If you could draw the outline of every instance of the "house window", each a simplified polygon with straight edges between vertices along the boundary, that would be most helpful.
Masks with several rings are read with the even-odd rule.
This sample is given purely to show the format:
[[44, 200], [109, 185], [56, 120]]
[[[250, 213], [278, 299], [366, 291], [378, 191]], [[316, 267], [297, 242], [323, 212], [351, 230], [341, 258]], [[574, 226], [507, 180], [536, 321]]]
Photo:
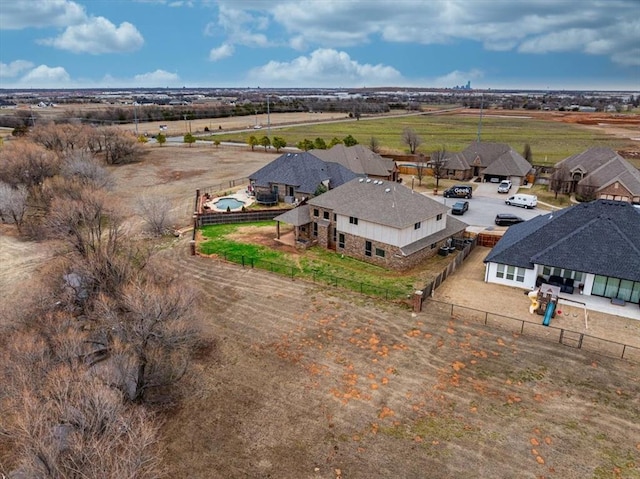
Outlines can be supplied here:
[[329, 219], [330, 215], [328, 211], [324, 211], [323, 214], [323, 218], [327, 220]]
[[318, 217], [319, 215], [319, 211], [318, 209], [314, 209], [313, 211], [313, 215], [314, 217]]
[[354, 225], [358, 225], [358, 218], [356, 217], [350, 217], [349, 219], [349, 223]]
[[506, 265], [500, 264], [497, 265], [496, 277], [500, 278], [504, 278], [504, 274], [505, 266]]
[[507, 266], [503, 264], [497, 264], [496, 277], [499, 278], [504, 278], [511, 281], [516, 280], [514, 281], [524, 283], [526, 269], [518, 267], [511, 266]]
[[516, 281], [519, 282], [523, 283], [525, 278], [525, 269], [523, 268], [516, 268]]
[[507, 266], [506, 277], [506, 279], [511, 280], [515, 279], [514, 278], [515, 268], [514, 266]]
[[438, 221], [442, 220], [442, 216], [444, 216], [442, 214], [438, 214], [436, 218], [437, 222]]
[[421, 222], [418, 222], [414, 224], [414, 230], [416, 230], [420, 229], [421, 225]]
[[385, 257], [385, 251], [384, 249], [376, 248], [375, 251], [376, 256], [383, 258]]
[[340, 233], [338, 236], [338, 247], [342, 249], [345, 247], [345, 238], [344, 234]]
[[316, 237], [318, 236], [318, 225], [315, 221], [313, 224], [313, 236]]
[[365, 244], [365, 256], [370, 257], [372, 256], [372, 244], [370, 241], [366, 241]]

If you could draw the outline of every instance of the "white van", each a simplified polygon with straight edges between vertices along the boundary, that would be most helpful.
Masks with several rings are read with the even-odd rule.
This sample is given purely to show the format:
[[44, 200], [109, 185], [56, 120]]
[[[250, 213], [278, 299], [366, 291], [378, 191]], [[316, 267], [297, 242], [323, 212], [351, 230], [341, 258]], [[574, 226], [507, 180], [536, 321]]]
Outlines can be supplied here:
[[505, 200], [506, 205], [511, 205], [518, 206], [526, 208], [533, 208], [537, 206], [537, 196], [533, 195], [525, 194], [518, 194], [511, 196]]

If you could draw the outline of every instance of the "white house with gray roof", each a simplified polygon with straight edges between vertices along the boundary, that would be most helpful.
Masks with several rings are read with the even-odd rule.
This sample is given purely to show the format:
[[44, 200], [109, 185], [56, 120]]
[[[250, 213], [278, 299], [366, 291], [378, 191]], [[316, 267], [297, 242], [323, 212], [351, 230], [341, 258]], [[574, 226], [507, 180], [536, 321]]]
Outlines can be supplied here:
[[296, 229], [297, 239], [317, 244], [340, 253], [376, 264], [399, 269], [408, 268], [437, 253], [439, 247], [452, 237], [462, 235], [467, 225], [460, 221], [447, 215], [448, 208], [442, 204], [395, 182], [357, 178], [310, 200], [304, 205], [275, 218], [275, 220], [293, 224]]
[[511, 226], [485, 259], [485, 281], [528, 289], [534, 289], [542, 281], [561, 286], [564, 294], [584, 294], [604, 297], [623, 302], [640, 303], [640, 209], [624, 201], [597, 200], [587, 203], [582, 203]]

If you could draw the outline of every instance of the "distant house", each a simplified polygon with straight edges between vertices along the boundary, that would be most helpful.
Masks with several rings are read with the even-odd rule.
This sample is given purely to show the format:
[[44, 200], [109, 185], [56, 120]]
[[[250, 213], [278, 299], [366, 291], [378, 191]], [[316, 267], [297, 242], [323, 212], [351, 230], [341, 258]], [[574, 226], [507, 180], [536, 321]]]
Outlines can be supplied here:
[[626, 201], [640, 205], [640, 171], [628, 162], [621, 156], [610, 148], [600, 147], [595, 147], [565, 159], [556, 164], [556, 174], [561, 174], [564, 184], [561, 189], [567, 193], [576, 193], [581, 196], [588, 197]]
[[464, 150], [448, 157], [445, 166], [447, 176], [459, 180], [468, 180], [474, 177], [481, 177], [483, 181], [494, 181], [511, 180], [512, 184], [516, 186], [520, 185], [531, 170], [532, 166], [525, 158], [514, 150], [507, 144], [487, 142], [474, 142]]
[[399, 176], [399, 169], [393, 159], [385, 158], [366, 147], [360, 144], [348, 147], [343, 144], [338, 144], [327, 150], [317, 149], [310, 150], [310, 153], [325, 161], [338, 163], [352, 171], [358, 175], [378, 179], [392, 181], [396, 181]]
[[530, 289], [537, 286], [542, 281], [562, 282], [563, 294], [579, 293], [617, 299], [627, 302], [640, 303], [640, 209], [622, 201], [597, 200], [592, 202], [579, 204], [541, 216], [510, 227], [484, 260], [486, 266], [485, 281]]
[[304, 200], [341, 185], [357, 176], [352, 171], [337, 163], [325, 161], [307, 152], [285, 153], [249, 176], [250, 184], [255, 193], [258, 202], [271, 203], [279, 201], [291, 203]]
[[379, 265], [399, 269], [408, 268], [437, 253], [439, 248], [452, 237], [461, 236], [467, 225], [447, 214], [448, 208], [442, 204], [395, 182], [357, 178], [309, 200], [307, 204], [298, 207], [275, 218], [276, 221], [294, 225], [296, 240], [313, 243], [346, 255]]

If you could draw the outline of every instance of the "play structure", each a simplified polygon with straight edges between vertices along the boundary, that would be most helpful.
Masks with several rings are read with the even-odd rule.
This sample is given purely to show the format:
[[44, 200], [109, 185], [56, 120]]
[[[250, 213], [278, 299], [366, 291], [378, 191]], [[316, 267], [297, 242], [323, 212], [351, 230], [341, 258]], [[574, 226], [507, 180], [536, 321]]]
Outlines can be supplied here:
[[558, 298], [560, 291], [560, 287], [547, 284], [541, 284], [538, 290], [531, 291], [528, 295], [531, 301], [531, 304], [529, 310], [531, 314], [536, 313], [540, 315], [544, 315], [543, 324], [545, 326], [549, 326], [551, 319], [555, 317], [557, 306]]

